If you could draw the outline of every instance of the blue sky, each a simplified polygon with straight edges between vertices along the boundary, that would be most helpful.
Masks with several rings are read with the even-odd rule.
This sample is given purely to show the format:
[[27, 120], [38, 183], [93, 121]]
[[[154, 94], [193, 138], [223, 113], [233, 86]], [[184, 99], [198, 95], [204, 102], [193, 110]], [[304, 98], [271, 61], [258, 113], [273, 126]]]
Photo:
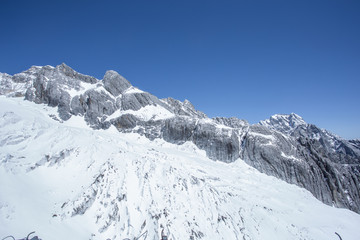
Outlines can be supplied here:
[[101, 79], [107, 69], [116, 70], [136, 86], [161, 98], [172, 97], [181, 100], [188, 99], [200, 110], [211, 116], [239, 117], [255, 123], [277, 113], [297, 113], [306, 121], [327, 129], [345, 138], [360, 138], [360, 0], [290, 0], [186, 1], [35, 1], [24, 1], [2, 0], [0, 4], [0, 72], [17, 73], [27, 69], [33, 65], [57, 65], [64, 62], [78, 71]]

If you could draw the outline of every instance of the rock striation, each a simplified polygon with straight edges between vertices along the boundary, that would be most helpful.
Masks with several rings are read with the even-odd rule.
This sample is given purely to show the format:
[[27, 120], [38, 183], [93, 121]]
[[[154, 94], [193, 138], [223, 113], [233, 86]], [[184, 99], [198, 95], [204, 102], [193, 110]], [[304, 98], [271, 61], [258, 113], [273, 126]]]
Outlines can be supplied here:
[[49, 66], [39, 67], [35, 66], [23, 72], [12, 76], [4, 73], [0, 73], [0, 94], [12, 97], [22, 97], [26, 100], [58, 108], [58, 117], [63, 121], [67, 121], [73, 116], [81, 116], [92, 129], [106, 129], [113, 126], [121, 132], [133, 132], [141, 134], [151, 139], [161, 138], [171, 143], [180, 144], [190, 141], [205, 152], [210, 159], [231, 163], [239, 158], [262, 172], [307, 189], [317, 198], [326, 204], [349, 209], [360, 214], [360, 140], [346, 140], [316, 126], [305, 122], [301, 117], [295, 114], [278, 114], [251, 126], [247, 121], [236, 118], [208, 118], [204, 113], [197, 111], [187, 99], [183, 102], [171, 98], [160, 99], [131, 85], [129, 81], [114, 71], [107, 71], [102, 80], [76, 72], [64, 63], [55, 67]]

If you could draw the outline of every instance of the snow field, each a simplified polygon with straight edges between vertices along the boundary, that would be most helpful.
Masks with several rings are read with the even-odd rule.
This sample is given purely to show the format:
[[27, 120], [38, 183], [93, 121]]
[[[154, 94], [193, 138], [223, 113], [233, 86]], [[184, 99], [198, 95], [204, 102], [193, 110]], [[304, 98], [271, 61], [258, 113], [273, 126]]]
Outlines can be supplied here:
[[294, 239], [319, 240], [338, 239], [334, 232], [338, 232], [344, 240], [358, 239], [359, 215], [348, 210], [334, 208], [323, 204], [312, 196], [308, 191], [263, 174], [245, 164], [241, 159], [229, 164], [208, 159], [205, 153], [192, 144], [174, 145], [159, 139], [151, 141], [137, 134], [125, 134], [117, 132], [114, 128], [95, 131], [89, 128], [79, 119], [72, 117], [70, 121], [61, 123], [48, 116], [56, 114], [55, 109], [14, 98], [0, 97], [0, 238], [11, 234], [18, 238], [26, 236], [29, 232], [34, 231], [43, 239], [117, 239], [134, 238], [147, 231], [147, 239], [158, 239], [163, 228], [172, 240], [181, 239], [243, 239], [250, 240]]

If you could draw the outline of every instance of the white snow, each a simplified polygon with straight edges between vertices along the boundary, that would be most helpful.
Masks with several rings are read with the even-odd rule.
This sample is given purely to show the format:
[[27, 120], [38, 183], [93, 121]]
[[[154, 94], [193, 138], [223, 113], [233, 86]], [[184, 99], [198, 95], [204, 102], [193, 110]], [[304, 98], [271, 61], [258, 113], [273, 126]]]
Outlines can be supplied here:
[[[75, 96], [83, 94], [87, 91], [91, 89], [98, 89], [98, 87], [97, 87], [99, 83], [93, 84], [84, 82], [80, 82], [80, 88], [79, 90], [72, 88], [68, 88], [67, 91], [70, 94], [71, 98], [75, 97]], [[99, 91], [102, 90], [107, 91], [101, 86], [99, 90]]]
[[132, 86], [130, 87], [126, 90], [125, 91], [123, 94], [130, 94], [139, 93], [143, 93], [145, 92], [135, 87]]
[[113, 128], [95, 131], [83, 126], [80, 120], [75, 118], [70, 122], [61, 123], [48, 116], [54, 109], [15, 98], [0, 97], [0, 239], [11, 234], [18, 238], [24, 237], [33, 230], [42, 239], [60, 240], [65, 239], [132, 239], [147, 231], [147, 239], [159, 239], [162, 225], [172, 240], [189, 239], [191, 235], [196, 239], [288, 240], [322, 240], [337, 239], [335, 232], [339, 233], [344, 240], [357, 240], [360, 223], [360, 215], [348, 210], [334, 208], [323, 204], [305, 190], [261, 173], [247, 165], [240, 159], [230, 164], [209, 160], [206, 155], [193, 144], [174, 145], [159, 139], [151, 141], [137, 134], [120, 134]]
[[82, 128], [91, 130], [91, 128], [87, 124], [82, 116], [73, 116], [75, 115], [71, 116], [71, 118], [63, 123], [66, 126], [78, 128]]
[[148, 105], [136, 111], [132, 110], [118, 110], [111, 115], [109, 116], [109, 120], [117, 118], [125, 114], [131, 114], [135, 116], [144, 121], [165, 119], [169, 118], [174, 117], [174, 114], [170, 112], [166, 109], [158, 105], [156, 106], [152, 105]]
[[281, 152], [281, 156], [288, 159], [295, 161], [297, 161], [301, 162], [301, 160], [293, 156], [287, 155], [283, 152]]

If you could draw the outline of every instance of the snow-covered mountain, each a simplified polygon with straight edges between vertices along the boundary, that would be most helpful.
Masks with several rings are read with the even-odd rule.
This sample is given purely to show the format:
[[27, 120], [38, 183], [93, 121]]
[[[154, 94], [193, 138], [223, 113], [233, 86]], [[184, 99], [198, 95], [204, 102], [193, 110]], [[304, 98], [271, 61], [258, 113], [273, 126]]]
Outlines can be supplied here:
[[332, 207], [327, 205], [343, 207], [360, 213], [359, 181], [360, 177], [360, 146], [358, 140], [348, 141], [307, 123], [298, 114], [276, 115], [253, 126], [237, 118], [210, 118], [195, 109], [189, 101], [181, 102], [172, 98], [160, 99], [131, 85], [127, 80], [114, 71], [108, 71], [102, 80], [78, 73], [64, 64], [56, 66], [33, 67], [15, 76], [0, 73], [0, 104], [0, 237], [13, 233], [22, 237], [34, 229], [44, 239], [132, 239], [144, 233], [143, 239], [158, 239], [162, 228], [173, 239], [336, 239], [334, 232], [339, 232], [344, 239], [357, 239], [357, 229], [360, 224], [360, 216], [352, 211]]

